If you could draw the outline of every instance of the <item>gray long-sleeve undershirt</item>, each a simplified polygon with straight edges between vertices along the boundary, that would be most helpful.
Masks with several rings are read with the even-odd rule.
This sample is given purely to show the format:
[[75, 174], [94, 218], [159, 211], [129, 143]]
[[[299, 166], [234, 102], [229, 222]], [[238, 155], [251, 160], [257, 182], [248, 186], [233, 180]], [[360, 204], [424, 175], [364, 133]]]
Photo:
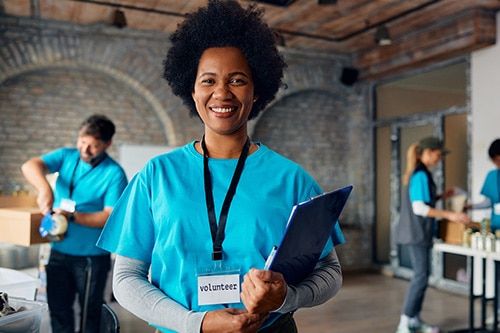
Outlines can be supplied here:
[[[149, 264], [138, 260], [118, 255], [115, 261], [113, 277], [113, 291], [118, 302], [129, 311], [146, 322], [173, 330], [180, 333], [200, 333], [203, 318], [206, 312], [196, 312], [187, 309], [170, 298], [159, 289], [150, 283], [148, 279]], [[282, 306], [276, 312], [284, 313], [291, 312], [303, 307], [312, 307], [324, 303], [338, 292], [342, 284], [342, 276], [341, 267], [336, 253], [333, 249], [330, 254], [320, 260], [315, 269], [306, 279], [296, 286], [287, 286], [286, 298]]]

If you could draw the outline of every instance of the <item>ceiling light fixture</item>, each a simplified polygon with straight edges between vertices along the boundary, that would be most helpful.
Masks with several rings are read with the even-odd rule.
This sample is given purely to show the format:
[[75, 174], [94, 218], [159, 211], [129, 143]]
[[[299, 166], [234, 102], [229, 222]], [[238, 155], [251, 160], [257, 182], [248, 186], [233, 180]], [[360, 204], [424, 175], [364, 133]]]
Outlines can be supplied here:
[[389, 32], [386, 26], [384, 25], [379, 27], [378, 27], [375, 34], [375, 41], [378, 45], [383, 46], [389, 45], [392, 44], [392, 40], [390, 36]]
[[127, 26], [127, 24], [125, 14], [124, 12], [118, 9], [113, 13], [112, 25], [118, 28], [122, 28]]

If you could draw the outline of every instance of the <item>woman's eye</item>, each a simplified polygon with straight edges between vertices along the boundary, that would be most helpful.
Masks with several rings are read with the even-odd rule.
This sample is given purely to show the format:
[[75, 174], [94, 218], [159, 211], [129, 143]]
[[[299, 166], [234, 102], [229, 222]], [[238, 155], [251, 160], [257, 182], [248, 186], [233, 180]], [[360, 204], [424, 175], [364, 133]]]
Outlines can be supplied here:
[[245, 82], [245, 80], [238, 78], [234, 78], [229, 81], [233, 84], [244, 84]]

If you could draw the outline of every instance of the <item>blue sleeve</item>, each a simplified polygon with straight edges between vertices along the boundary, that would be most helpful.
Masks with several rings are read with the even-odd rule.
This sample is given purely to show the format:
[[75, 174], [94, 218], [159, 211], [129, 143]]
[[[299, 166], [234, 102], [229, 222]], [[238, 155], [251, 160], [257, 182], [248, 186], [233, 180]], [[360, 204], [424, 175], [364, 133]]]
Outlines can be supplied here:
[[55, 150], [46, 154], [42, 155], [41, 158], [46, 165], [50, 173], [53, 173], [58, 171], [62, 168], [63, 162], [66, 156], [67, 156], [65, 148], [62, 148]]
[[153, 219], [147, 194], [148, 190], [142, 181], [141, 173], [137, 173], [133, 178], [124, 191], [114, 208], [104, 227], [97, 244], [97, 246], [110, 252], [149, 263], [151, 262], [151, 254], [156, 240]]
[[345, 239], [338, 222], [337, 222], [332, 233], [331, 238], [333, 242], [333, 246], [334, 246], [345, 243]]
[[345, 239], [341, 230], [338, 222], [337, 222], [331, 234], [330, 238], [328, 238], [327, 242], [319, 258], [323, 258], [329, 254], [335, 246], [345, 243]]
[[496, 169], [491, 171], [487, 174], [487, 175], [485, 179], [481, 190], [480, 193], [481, 194], [490, 199], [492, 203], [499, 202], [500, 200], [500, 189], [497, 187], [499, 186], [497, 178], [497, 172], [500, 172], [500, 171]]
[[428, 177], [424, 171], [418, 171], [410, 177], [409, 188], [409, 194], [411, 202], [418, 201], [422, 201], [426, 203], [429, 203], [431, 199], [430, 197]]

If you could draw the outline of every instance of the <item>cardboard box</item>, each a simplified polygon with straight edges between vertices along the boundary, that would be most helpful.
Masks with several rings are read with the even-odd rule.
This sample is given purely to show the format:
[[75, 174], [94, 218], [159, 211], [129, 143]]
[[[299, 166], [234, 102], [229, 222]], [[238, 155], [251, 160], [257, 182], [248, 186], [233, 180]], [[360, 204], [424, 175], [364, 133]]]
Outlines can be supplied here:
[[439, 223], [438, 231], [439, 229], [439, 237], [446, 243], [454, 244], [458, 245], [462, 245], [463, 241], [463, 235], [464, 231], [468, 228], [476, 229], [480, 229], [480, 223], [476, 222], [471, 222], [466, 225], [454, 221], [442, 220]]
[[41, 237], [39, 230], [40, 223], [43, 216], [38, 207], [15, 207], [11, 208], [0, 208], [0, 241], [23, 246], [29, 246], [33, 244], [44, 243], [48, 242], [48, 240]]
[[38, 207], [36, 200], [37, 198], [34, 196], [23, 195], [25, 196], [0, 196], [0, 208], [26, 207]]

